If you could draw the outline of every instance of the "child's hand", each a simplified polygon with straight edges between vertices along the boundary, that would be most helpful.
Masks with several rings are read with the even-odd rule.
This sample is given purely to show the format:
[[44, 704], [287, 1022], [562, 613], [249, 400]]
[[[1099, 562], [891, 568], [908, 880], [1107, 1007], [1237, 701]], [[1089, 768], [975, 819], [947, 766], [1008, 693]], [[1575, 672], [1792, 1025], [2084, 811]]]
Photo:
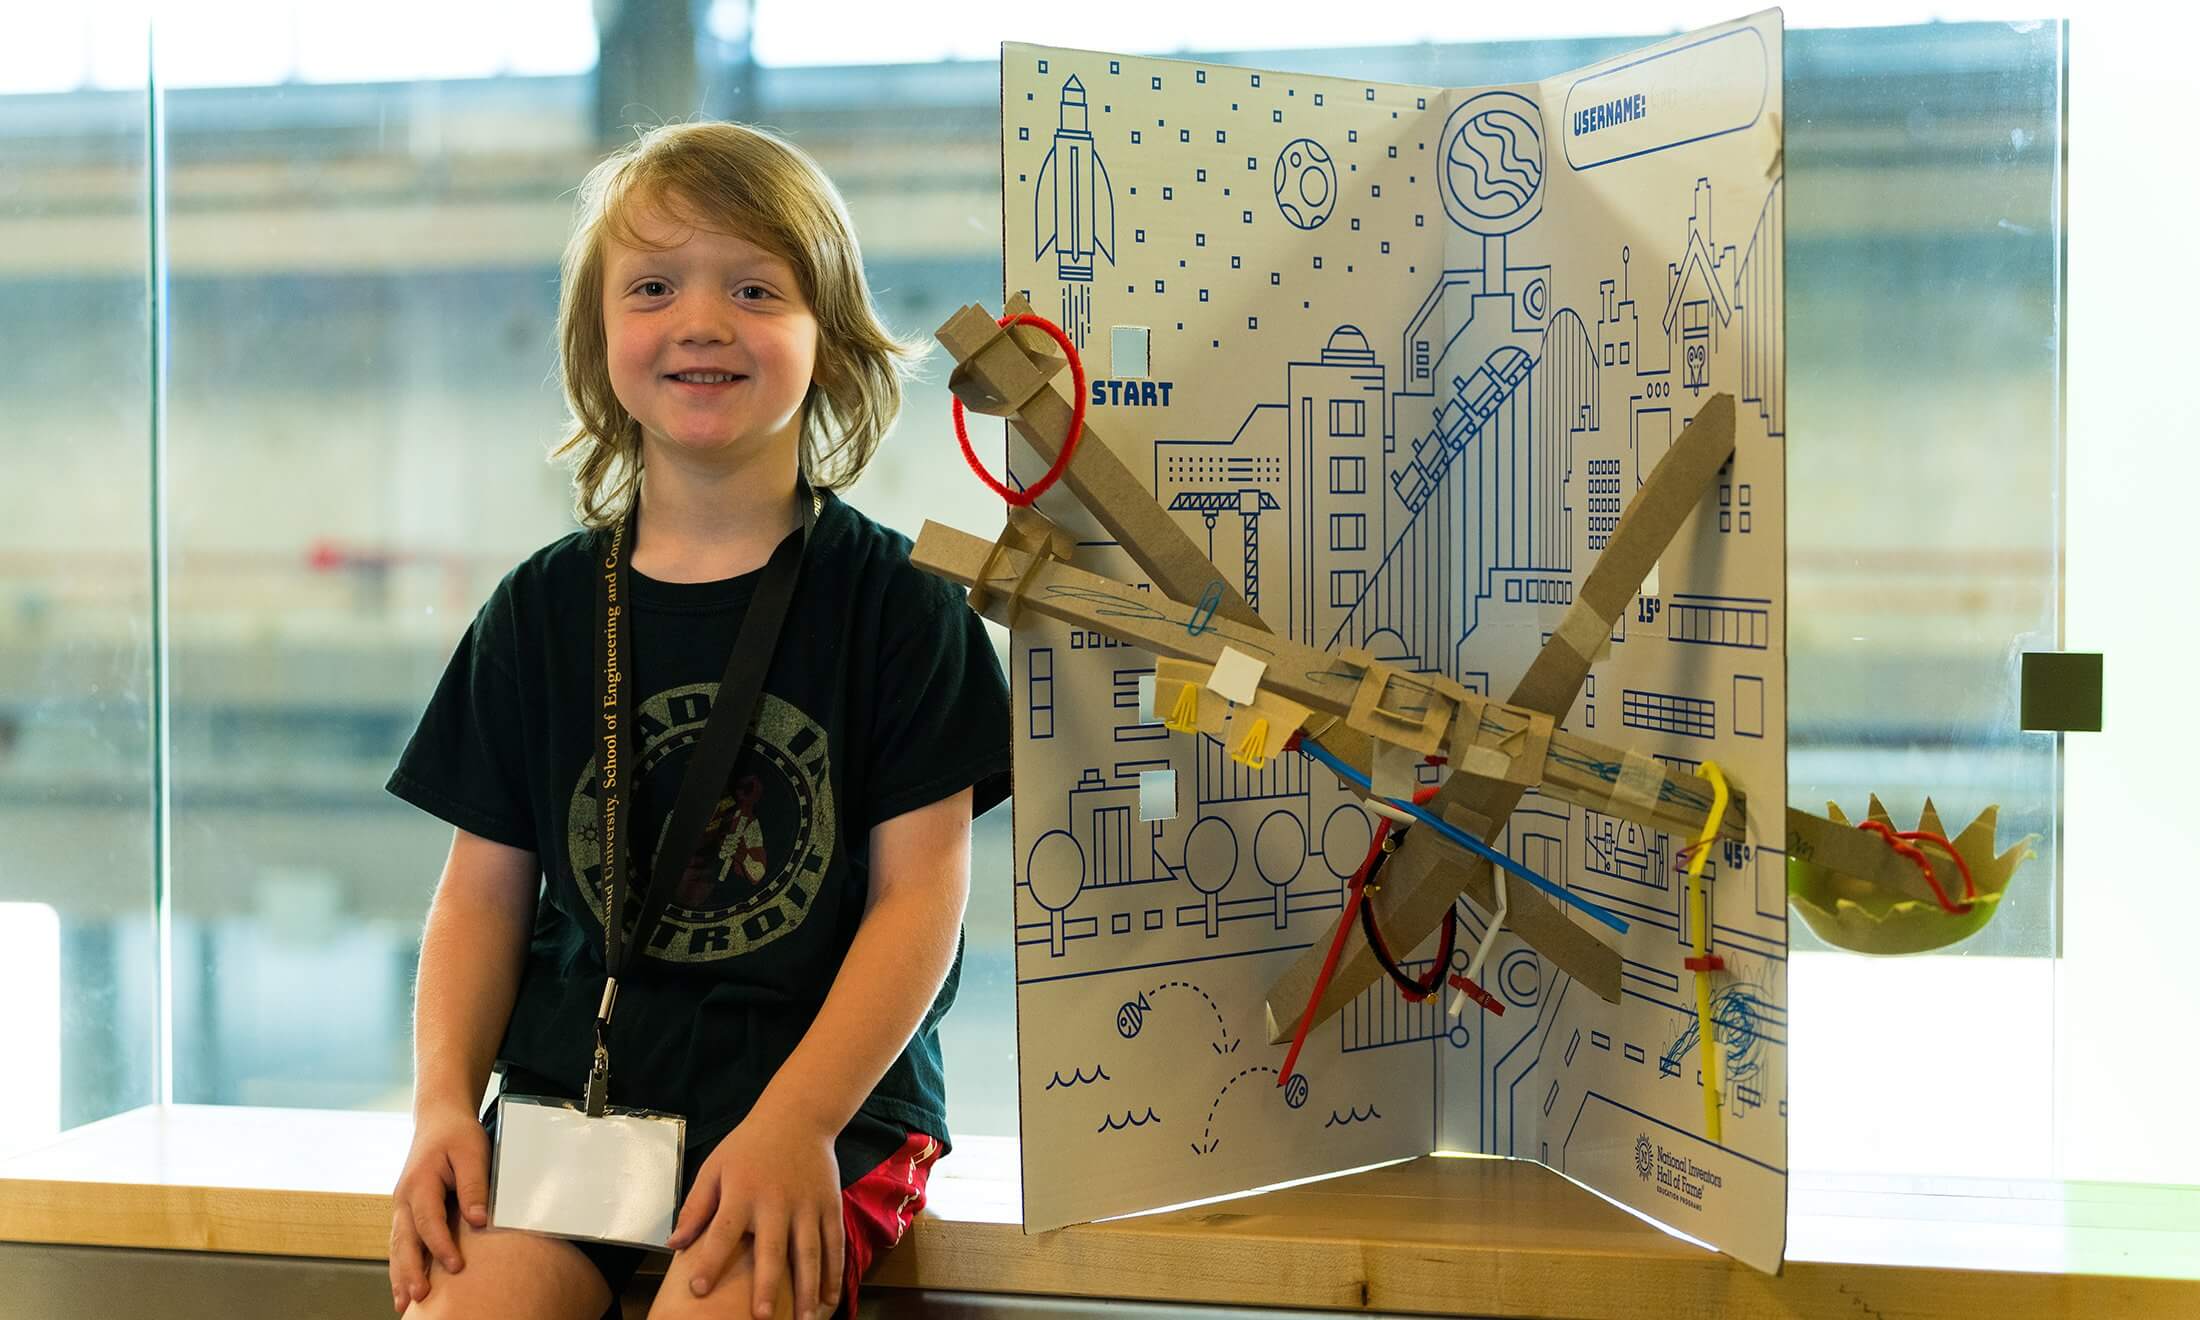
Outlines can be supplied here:
[[797, 1116], [771, 1112], [759, 1107], [734, 1129], [703, 1164], [667, 1245], [687, 1254], [693, 1292], [700, 1297], [716, 1284], [739, 1253], [744, 1235], [754, 1238], [752, 1310], [759, 1320], [768, 1320], [791, 1259], [795, 1320], [823, 1320], [839, 1301], [845, 1257], [839, 1176], [832, 1134]]
[[462, 1105], [423, 1112], [416, 1117], [414, 1140], [394, 1192], [389, 1268], [394, 1308], [399, 1312], [428, 1295], [428, 1257], [431, 1253], [453, 1275], [463, 1269], [463, 1261], [445, 1210], [448, 1196], [455, 1190], [461, 1215], [476, 1228], [487, 1226], [488, 1138], [470, 1109]]

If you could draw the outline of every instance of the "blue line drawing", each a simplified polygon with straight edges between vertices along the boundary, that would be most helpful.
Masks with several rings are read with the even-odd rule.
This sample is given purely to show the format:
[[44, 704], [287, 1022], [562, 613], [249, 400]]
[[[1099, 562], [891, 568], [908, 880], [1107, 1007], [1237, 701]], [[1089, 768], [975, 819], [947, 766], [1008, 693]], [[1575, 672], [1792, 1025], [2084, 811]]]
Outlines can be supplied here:
[[1488, 91], [1475, 96], [1450, 113], [1440, 138], [1444, 155], [1438, 188], [1447, 216], [1462, 229], [1487, 236], [1505, 235], [1526, 227], [1540, 214], [1545, 169], [1542, 116], [1539, 107], [1529, 98], [1510, 91]]
[[1625, 97], [1646, 67], [1664, 65], [1658, 72], [1689, 85], [1704, 100], [1723, 92], [1707, 126], [1704, 106], [1684, 122], [1692, 125], [1687, 137], [1672, 138], [1660, 135], [1644, 146], [1623, 138], [1634, 150], [1587, 153], [1587, 160], [1573, 159], [1574, 144], [1601, 140], [1593, 133], [1574, 132], [1566, 135], [1569, 162], [1576, 170], [1587, 170], [1736, 133], [1757, 123], [1769, 98], [1772, 84], [1769, 54], [1761, 34], [1751, 28], [1740, 28], [1660, 51], [1580, 78], [1567, 89], [1566, 110], [1569, 120], [1586, 107]]
[[1033, 648], [1026, 655], [1026, 683], [1029, 735], [1033, 740], [1050, 739], [1054, 734], [1053, 653], [1052, 648]]
[[1652, 890], [1665, 891], [1673, 888], [1668, 859], [1672, 856], [1669, 836], [1615, 816], [1589, 809], [1586, 813], [1583, 866], [1587, 871], [1636, 884]]
[[1111, 1115], [1104, 1118], [1103, 1122], [1096, 1131], [1102, 1133], [1143, 1127], [1161, 1122], [1150, 1105], [1141, 1117], [1128, 1110], [1120, 1120]]
[[1324, 1128], [1349, 1125], [1353, 1123], [1378, 1120], [1383, 1117], [1372, 1103], [1363, 1114], [1357, 1106], [1351, 1108], [1344, 1115], [1332, 1110], [1328, 1119], [1324, 1124]]
[[1096, 1064], [1092, 1075], [1088, 1077], [1081, 1068], [1075, 1069], [1070, 1079], [1063, 1079], [1057, 1069], [1044, 1089], [1067, 1088], [1112, 1080], [1101, 1065]]
[[1630, 727], [1649, 731], [1675, 733], [1705, 739], [1716, 737], [1715, 703], [1710, 699], [1630, 688], [1622, 692], [1622, 723]]
[[1336, 165], [1327, 149], [1311, 138], [1299, 138], [1289, 143], [1278, 153], [1274, 167], [1273, 194], [1282, 217], [1297, 230], [1318, 230], [1329, 218], [1335, 207], [1339, 190]]
[[[1206, 530], [1209, 561], [1215, 557], [1214, 535], [1219, 518], [1226, 512], [1238, 515], [1242, 534], [1243, 572], [1240, 591], [1248, 606], [1257, 612], [1260, 606], [1259, 547], [1260, 515], [1281, 508], [1271, 492], [1254, 485], [1178, 493], [1166, 507], [1172, 512], [1195, 512], [1202, 517]], [[1187, 623], [1187, 632], [1195, 636], [1204, 631], [1220, 601], [1222, 585], [1218, 579], [1202, 597], [1192, 622]]]
[[1086, 871], [1085, 851], [1067, 831], [1053, 830], [1043, 835], [1035, 842], [1027, 855], [1024, 868], [1023, 887], [1048, 914], [1048, 934], [1054, 955], [1061, 956], [1065, 950], [1067, 918], [1064, 913], [1083, 888]]
[[1742, 260], [1736, 302], [1743, 316], [1743, 346], [1741, 369], [1742, 402], [1757, 404], [1769, 437], [1785, 437], [1784, 342], [1784, 173], [1773, 182]]
[[[1349, 1053], [1443, 1039], [1448, 1031], [1441, 997], [1433, 995], [1419, 1002], [1407, 1001], [1384, 981], [1373, 988], [1381, 993], [1364, 994], [1352, 1002], [1339, 1016], [1342, 1052]], [[1410, 977], [1424, 977], [1433, 960], [1399, 960], [1399, 968]]]
[[[1222, 1085], [1209, 1109], [1201, 1140], [1192, 1147], [1200, 1155], [1211, 1154], [1221, 1143], [1214, 1131], [1216, 1115], [1232, 1089], [1247, 1078], [1262, 1075], [1273, 1078], [1280, 1076], [1279, 1070], [1272, 1066], [1254, 1065], [1235, 1074]], [[1299, 1102], [1289, 1107], [1297, 1108], [1303, 1105], [1307, 1092], [1302, 1084], [1298, 1091]], [[1294, 1076], [1293, 1083], [1304, 1083], [1304, 1076]]]
[[1263, 819], [1256, 832], [1254, 848], [1255, 870], [1274, 891], [1274, 919], [1276, 930], [1286, 930], [1289, 924], [1289, 886], [1298, 878], [1308, 859], [1308, 845], [1305, 826], [1299, 816], [1287, 810], [1276, 810]]
[[1766, 683], [1762, 677], [1737, 673], [1733, 680], [1732, 716], [1734, 733], [1739, 737], [1762, 738], [1765, 734]]
[[1663, 611], [1666, 622], [1668, 640], [1685, 644], [1757, 650], [1767, 649], [1771, 642], [1770, 601], [1675, 594], [1666, 599]]
[[1617, 527], [1626, 500], [1621, 485], [1621, 460], [1616, 458], [1590, 459], [1587, 465], [1587, 489], [1588, 549], [1602, 550]]
[[1112, 185], [1090, 129], [1086, 90], [1074, 74], [1062, 84], [1056, 132], [1039, 170], [1033, 194], [1035, 247], [1034, 260], [1053, 250], [1057, 258], [1056, 277], [1064, 284], [1062, 326], [1081, 350], [1091, 331], [1091, 286], [1098, 257], [1115, 264], [1115, 201]]
[[[1735, 985], [1718, 990], [1712, 997], [1711, 1019], [1721, 1054], [1721, 1081], [1730, 1110], [1745, 1108], [1738, 1099], [1738, 1091], [1759, 1074], [1764, 1067], [1764, 1049], [1767, 1043], [1784, 1044], [1785, 1013], [1762, 997], [1759, 986]], [[1698, 1020], [1690, 1009], [1684, 1028], [1660, 1058], [1661, 1074], [1682, 1076], [1681, 1062], [1701, 1044]]]
[[1214, 1043], [1215, 1053], [1235, 1052], [1238, 1043], [1232, 1039], [1221, 1009], [1207, 992], [1196, 984], [1182, 980], [1166, 980], [1121, 1005], [1116, 1017], [1118, 1033], [1125, 1039], [1134, 1039], [1140, 1034], [1146, 1016], [1153, 1012], [1152, 998], [1166, 991], [1175, 990], [1189, 991], [1200, 998], [1214, 1017], [1218, 1039]]

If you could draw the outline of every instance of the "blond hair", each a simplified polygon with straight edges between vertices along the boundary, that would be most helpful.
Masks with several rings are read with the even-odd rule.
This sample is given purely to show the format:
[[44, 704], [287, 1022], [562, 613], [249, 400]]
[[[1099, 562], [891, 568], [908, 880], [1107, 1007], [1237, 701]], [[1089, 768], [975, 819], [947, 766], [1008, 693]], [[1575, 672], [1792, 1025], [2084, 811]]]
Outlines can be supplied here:
[[606, 237], [642, 248], [634, 223], [638, 212], [652, 208], [693, 227], [737, 234], [789, 262], [818, 324], [816, 380], [802, 404], [800, 470], [818, 490], [845, 487], [859, 478], [901, 408], [901, 381], [922, 348], [895, 338], [876, 315], [846, 204], [814, 160], [790, 143], [766, 131], [730, 122], [668, 124], [648, 131], [589, 170], [580, 187], [576, 223], [562, 258], [558, 331], [561, 377], [570, 414], [570, 430], [552, 453], [571, 465], [575, 515], [585, 527], [606, 527], [630, 510], [642, 475], [642, 432], [611, 388], [602, 303]]

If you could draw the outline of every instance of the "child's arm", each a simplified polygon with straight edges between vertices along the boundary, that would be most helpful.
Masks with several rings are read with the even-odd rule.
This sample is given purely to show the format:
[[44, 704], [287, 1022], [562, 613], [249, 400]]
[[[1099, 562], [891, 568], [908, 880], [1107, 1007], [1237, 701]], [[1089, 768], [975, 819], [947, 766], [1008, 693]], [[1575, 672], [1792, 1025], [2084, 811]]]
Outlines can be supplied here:
[[[670, 1242], [676, 1249], [696, 1243], [689, 1264], [698, 1290], [719, 1279], [747, 1232], [755, 1237], [754, 1305], [767, 1316], [791, 1256], [796, 1264], [793, 1294], [798, 1316], [829, 1310], [840, 1295], [842, 1256], [838, 1169], [832, 1164], [832, 1142], [902, 1051], [940, 990], [952, 962], [968, 892], [972, 790], [877, 824], [870, 834], [870, 889], [862, 921], [813, 1025], [768, 1085], [742, 1126], [721, 1147], [725, 1175], [713, 1196], [698, 1182]], [[767, 1159], [755, 1162], [730, 1152], [753, 1144]]]
[[516, 996], [540, 887], [536, 854], [458, 830], [426, 921], [416, 985], [414, 1141], [394, 1194], [391, 1264], [393, 1299], [399, 1309], [427, 1294], [426, 1252], [433, 1252], [455, 1274], [464, 1264], [444, 1217], [446, 1192], [456, 1190], [461, 1211], [477, 1227], [487, 1226], [487, 1141], [475, 1115]]
[[415, 1011], [415, 1110], [456, 1104], [471, 1112], [479, 1104], [515, 1001], [536, 908], [540, 875], [535, 854], [455, 829], [453, 844], [427, 916], [417, 976]]

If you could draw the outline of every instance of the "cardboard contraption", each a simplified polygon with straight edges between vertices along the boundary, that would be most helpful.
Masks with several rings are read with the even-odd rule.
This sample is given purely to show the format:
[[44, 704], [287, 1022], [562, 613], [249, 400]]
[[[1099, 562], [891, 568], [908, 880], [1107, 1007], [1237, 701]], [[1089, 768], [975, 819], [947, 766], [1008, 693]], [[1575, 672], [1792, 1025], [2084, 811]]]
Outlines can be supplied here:
[[[1027, 1228], [1039, 1229], [1449, 1148], [1531, 1157], [1764, 1269], [1777, 1268], [1785, 1224], [1784, 397], [1780, 19], [1768, 12], [1534, 84], [1472, 89], [1409, 87], [1011, 44], [1002, 68], [1007, 309], [1029, 301], [1068, 330], [1088, 368], [1087, 435], [1039, 511], [1077, 543], [1072, 564], [1025, 536], [995, 545], [928, 526], [917, 562], [977, 588], [987, 613], [1015, 611], [1017, 999]], [[1417, 976], [1451, 920], [1461, 971], [1503, 907], [1479, 980], [1494, 1011], [1462, 994], [1402, 1000], [1353, 934], [1321, 1000], [1307, 1004], [1375, 820], [1360, 780], [1388, 795], [1435, 785], [1435, 799], [1369, 891], [1377, 929]], [[1033, 478], [1058, 456], [1070, 415], [1046, 349], [1006, 359], [992, 314], [969, 308], [943, 329], [961, 396], [1011, 414], [1010, 470]], [[1738, 790], [1704, 872], [1719, 973], [1705, 1041], [1690, 999], [1679, 850], [1708, 820], [1701, 763], [1718, 763]], [[1705, 1132], [1702, 1051], [1710, 1048], [1722, 1133]], [[1139, 808], [1163, 771], [1176, 788], [1174, 818]], [[1501, 893], [1469, 842], [1487, 842], [1512, 870]], [[1286, 723], [1350, 775], [1291, 751]], [[1307, 1041], [1289, 1077], [1280, 1045], [1303, 1023]], [[1027, 366], [1050, 381], [1009, 407]]]

